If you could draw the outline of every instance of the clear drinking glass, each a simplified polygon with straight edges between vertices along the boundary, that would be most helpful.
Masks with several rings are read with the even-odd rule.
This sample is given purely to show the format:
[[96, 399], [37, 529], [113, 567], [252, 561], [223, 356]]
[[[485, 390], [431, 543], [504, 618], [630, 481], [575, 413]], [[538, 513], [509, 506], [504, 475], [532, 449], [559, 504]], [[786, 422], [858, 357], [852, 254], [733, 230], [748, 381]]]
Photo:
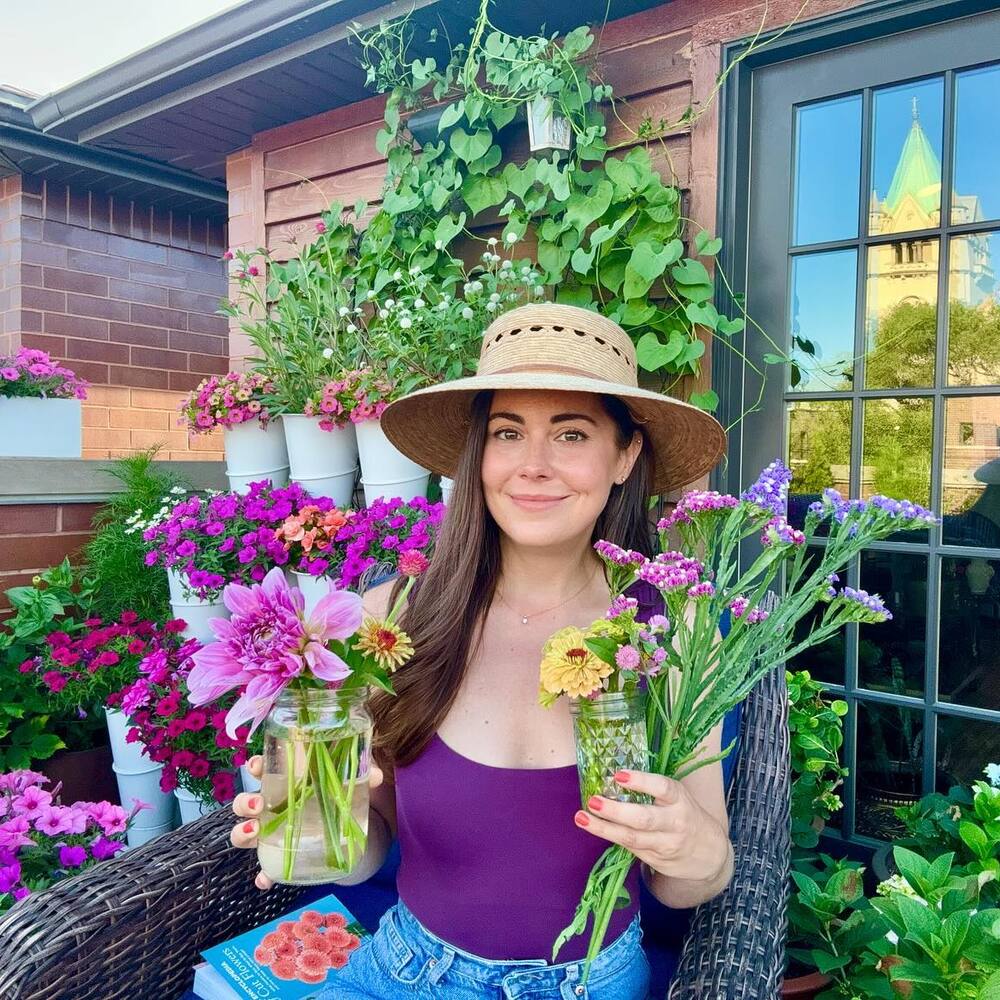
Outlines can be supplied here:
[[366, 853], [369, 807], [369, 784], [372, 720], [366, 706], [367, 688], [346, 690], [308, 689], [285, 690], [265, 721], [262, 787], [263, 811], [260, 820], [258, 855], [261, 869], [276, 882], [301, 885], [322, 883], [351, 872]]

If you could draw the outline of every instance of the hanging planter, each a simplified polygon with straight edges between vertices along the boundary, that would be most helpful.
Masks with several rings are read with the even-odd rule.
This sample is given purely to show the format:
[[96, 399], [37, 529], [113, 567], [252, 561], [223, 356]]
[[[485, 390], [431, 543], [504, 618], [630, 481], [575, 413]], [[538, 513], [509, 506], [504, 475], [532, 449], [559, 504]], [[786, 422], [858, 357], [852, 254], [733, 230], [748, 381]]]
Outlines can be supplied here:
[[347, 507], [352, 499], [358, 464], [358, 444], [353, 423], [327, 431], [319, 427], [322, 417], [299, 414], [285, 414], [282, 419], [290, 468], [290, 478], [314, 497], [329, 497], [339, 507]]
[[175, 816], [175, 798], [171, 793], [162, 791], [160, 781], [163, 771], [163, 765], [149, 763], [145, 767], [128, 768], [113, 764], [112, 768], [116, 778], [120, 798], [123, 808], [130, 812], [138, 801], [152, 807], [139, 811], [133, 825], [138, 828], [158, 828], [173, 824]]
[[289, 478], [289, 463], [284, 431], [279, 418], [273, 418], [264, 425], [256, 418], [225, 427], [223, 432], [227, 476], [231, 491], [246, 493], [251, 482], [268, 480], [276, 487], [286, 486]]
[[185, 589], [180, 573], [169, 567], [167, 571], [171, 611], [174, 618], [182, 619], [186, 624], [181, 634], [187, 638], [195, 638], [203, 643], [214, 641], [215, 635], [208, 623], [212, 618], [228, 618], [229, 614], [220, 596], [210, 600], [199, 599], [192, 591]]
[[529, 138], [529, 145], [532, 152], [545, 151], [567, 151], [571, 148], [572, 134], [569, 120], [563, 116], [556, 114], [554, 99], [546, 95], [538, 95], [527, 103], [527, 111]]
[[370, 506], [379, 498], [399, 498], [406, 501], [425, 496], [429, 480], [429, 471], [418, 465], [397, 450], [386, 437], [379, 420], [365, 420], [357, 425], [357, 437], [366, 506]]

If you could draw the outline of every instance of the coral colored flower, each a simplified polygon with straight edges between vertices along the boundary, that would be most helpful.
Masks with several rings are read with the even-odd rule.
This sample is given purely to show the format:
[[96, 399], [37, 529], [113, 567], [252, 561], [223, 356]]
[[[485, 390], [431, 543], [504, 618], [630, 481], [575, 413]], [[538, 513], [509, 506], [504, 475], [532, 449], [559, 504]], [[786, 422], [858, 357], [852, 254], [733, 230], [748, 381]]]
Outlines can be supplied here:
[[[279, 953], [279, 957], [276, 958], [270, 968], [276, 978], [287, 981], [296, 980], [298, 977], [296, 966], [294, 959], [291, 955], [284, 956]], [[294, 953], [294, 946], [289, 945], [290, 949], [291, 947]]]
[[411, 658], [414, 652], [411, 640], [407, 634], [396, 625], [388, 622], [369, 619], [362, 624], [354, 648], [371, 656], [380, 667], [391, 672]]
[[306, 948], [298, 958], [298, 965], [301, 971], [305, 972], [311, 975], [317, 975], [325, 972], [331, 966], [329, 952]]
[[327, 928], [346, 928], [347, 924], [347, 920], [343, 913], [336, 912], [325, 915], [324, 922]]
[[541, 666], [541, 684], [543, 691], [552, 695], [565, 694], [576, 697], [589, 695], [600, 687], [602, 681], [610, 675], [613, 668], [586, 647], [584, 631], [576, 627], [568, 626], [554, 633], [544, 644]]
[[346, 952], [331, 952], [329, 958], [331, 968], [340, 970], [348, 964], [349, 956]]

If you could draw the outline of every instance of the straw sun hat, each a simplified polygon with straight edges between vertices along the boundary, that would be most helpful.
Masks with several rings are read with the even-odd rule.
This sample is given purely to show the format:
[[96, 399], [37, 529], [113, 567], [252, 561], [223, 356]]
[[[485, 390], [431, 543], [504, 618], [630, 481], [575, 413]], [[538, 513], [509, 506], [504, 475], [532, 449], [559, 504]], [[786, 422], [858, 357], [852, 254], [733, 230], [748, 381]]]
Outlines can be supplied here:
[[654, 452], [653, 491], [659, 493], [691, 484], [711, 469], [726, 450], [725, 430], [711, 415], [691, 405], [638, 387], [635, 347], [621, 326], [593, 311], [566, 305], [544, 303], [521, 306], [496, 318], [484, 332], [477, 375], [420, 389], [390, 404], [380, 419], [388, 439], [409, 458], [434, 472], [451, 477], [465, 445], [473, 396], [483, 390], [534, 390], [586, 392], [611, 395], [621, 399], [645, 431]]

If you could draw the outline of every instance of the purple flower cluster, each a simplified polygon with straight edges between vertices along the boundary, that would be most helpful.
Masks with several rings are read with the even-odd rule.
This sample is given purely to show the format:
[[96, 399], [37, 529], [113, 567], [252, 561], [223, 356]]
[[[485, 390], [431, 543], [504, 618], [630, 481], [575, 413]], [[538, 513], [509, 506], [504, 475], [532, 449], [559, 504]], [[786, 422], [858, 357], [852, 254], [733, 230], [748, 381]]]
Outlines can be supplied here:
[[750, 602], [745, 596], [740, 595], [732, 599], [728, 605], [731, 615], [734, 620], [743, 619], [747, 625], [752, 625], [757, 624], [767, 619], [770, 613], [758, 607], [753, 608], [748, 611]]
[[638, 610], [638, 600], [634, 598], [618, 595], [611, 603], [605, 615], [605, 618], [611, 620], [622, 614], [633, 613]]
[[822, 520], [831, 519], [840, 525], [852, 518], [857, 525], [866, 520], [886, 522], [895, 529], [917, 528], [938, 523], [938, 517], [926, 508], [907, 500], [896, 500], [877, 493], [866, 501], [858, 499], [846, 500], [836, 489], [828, 488], [823, 490], [822, 499], [809, 505], [809, 512]]
[[638, 568], [637, 574], [640, 579], [663, 591], [691, 588], [702, 582], [704, 567], [701, 562], [673, 550], [659, 554], [654, 560], [645, 563]]
[[767, 523], [764, 528], [761, 537], [761, 542], [765, 545], [778, 544], [803, 545], [807, 538], [802, 531], [795, 529], [789, 524], [784, 516], [777, 516]]
[[606, 561], [615, 565], [625, 567], [637, 567], [646, 561], [646, 556], [634, 550], [625, 549], [611, 542], [604, 540], [600, 540], [594, 544], [595, 551]]
[[787, 509], [788, 490], [792, 475], [790, 470], [781, 460], [775, 459], [761, 473], [757, 480], [745, 491], [741, 494], [741, 498], [777, 516], [785, 516]]
[[657, 524], [657, 530], [663, 532], [678, 524], [691, 523], [693, 517], [705, 513], [714, 513], [735, 508], [739, 502], [737, 498], [727, 494], [721, 494], [717, 491], [695, 490], [684, 494], [673, 511], [666, 517], [659, 520]]
[[71, 398], [86, 399], [88, 383], [76, 376], [74, 372], [53, 362], [45, 351], [22, 347], [14, 356], [0, 357], [0, 397]]
[[130, 815], [120, 806], [107, 802], [76, 802], [70, 805], [55, 804], [59, 786], [50, 791], [42, 787], [50, 781], [46, 776], [32, 771], [21, 770], [0, 774], [0, 913], [29, 894], [75, 871], [112, 856], [124, 847], [123, 836], [136, 813], [147, 805], [140, 803]]
[[882, 622], [892, 620], [892, 616], [879, 594], [870, 594], [864, 590], [846, 586], [838, 593], [839, 597], [861, 609], [861, 621], [868, 622]]

